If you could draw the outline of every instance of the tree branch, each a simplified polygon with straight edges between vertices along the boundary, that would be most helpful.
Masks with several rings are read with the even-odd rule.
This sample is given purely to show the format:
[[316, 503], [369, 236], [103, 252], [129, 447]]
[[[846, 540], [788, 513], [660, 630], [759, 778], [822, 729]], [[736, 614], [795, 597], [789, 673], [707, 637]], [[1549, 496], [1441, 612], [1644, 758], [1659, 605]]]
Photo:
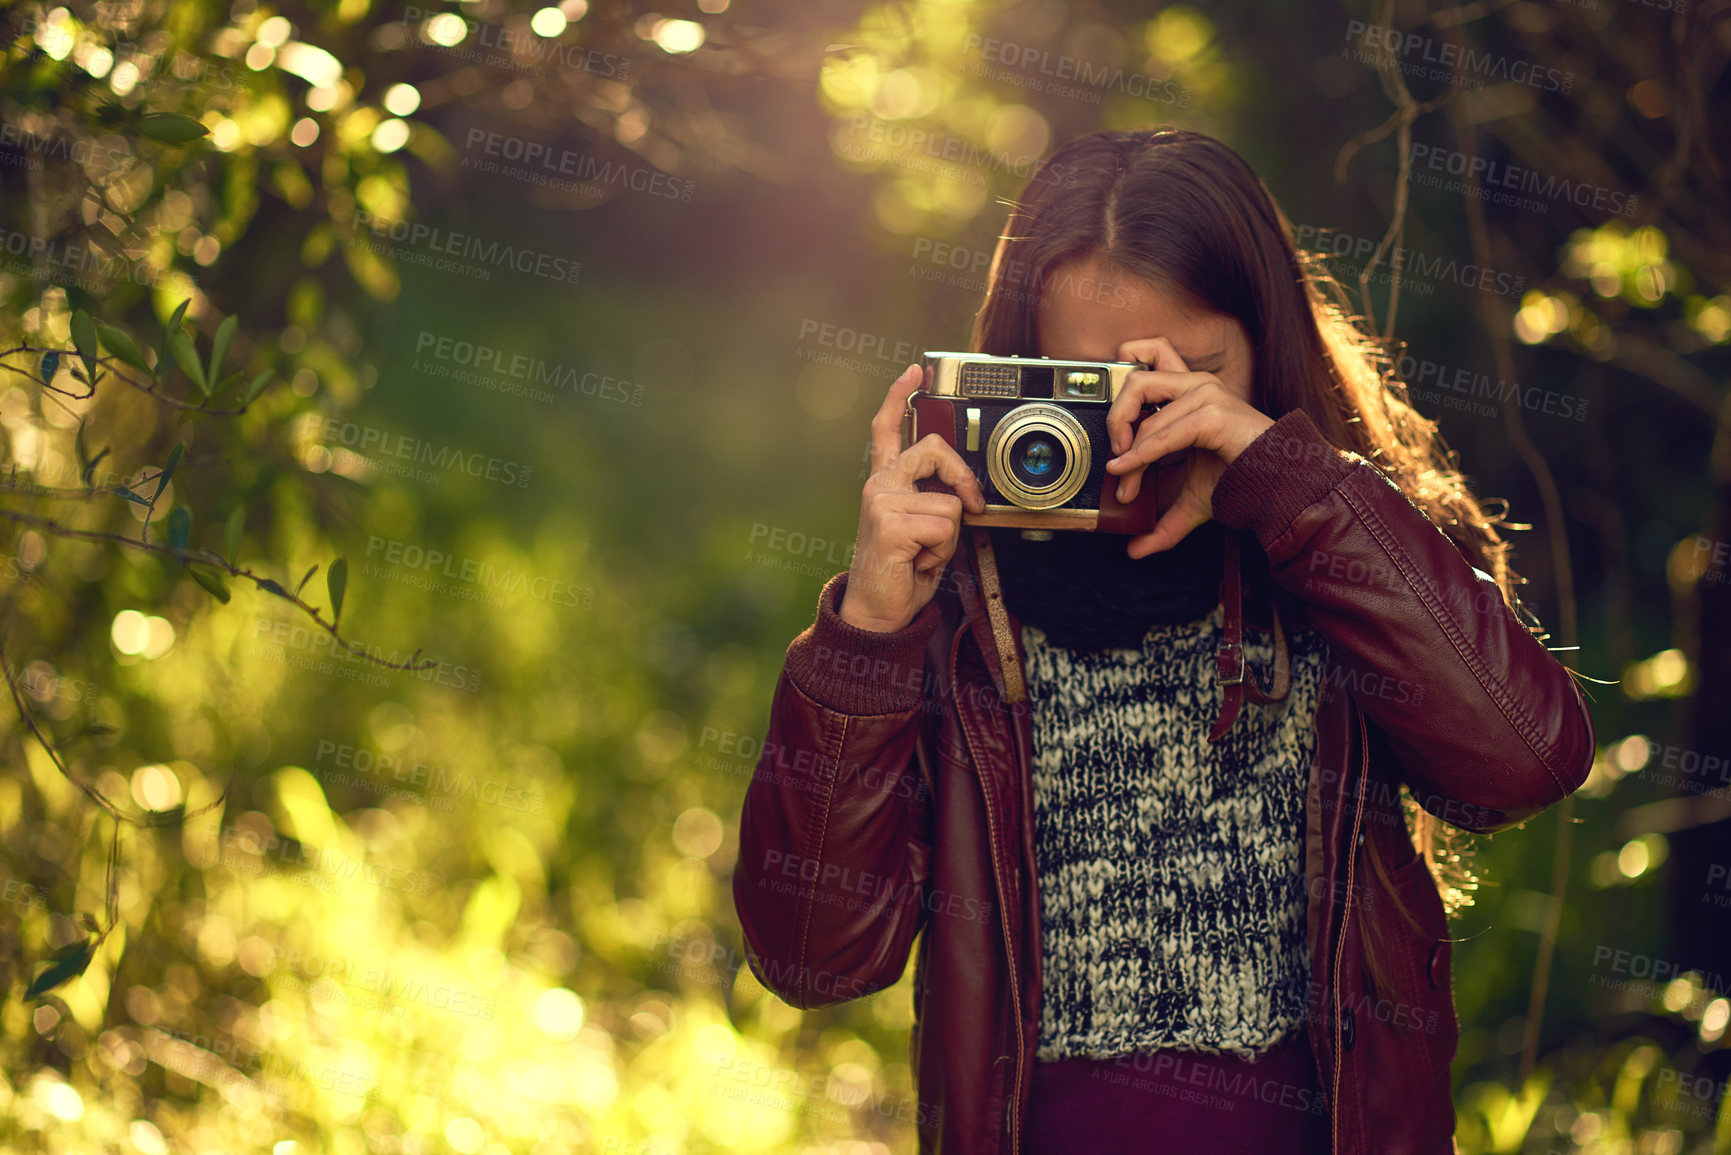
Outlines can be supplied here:
[[175, 558], [189, 565], [195, 562], [223, 570], [235, 577], [251, 581], [261, 590], [284, 599], [302, 610], [346, 651], [383, 668], [411, 672], [431, 668], [437, 664], [432, 659], [421, 659], [419, 646], [405, 662], [389, 662], [367, 651], [366, 647], [343, 637], [334, 623], [324, 620], [318, 609], [288, 591], [274, 579], [264, 577], [245, 567], [237, 566], [209, 550], [185, 550], [172, 546], [158, 545], [110, 532], [79, 529], [41, 516], [0, 508], [0, 517], [41, 529], [60, 537], [87, 541], [116, 543], [146, 552]]
[[[192, 404], [158, 391], [160, 379], [147, 385], [132, 379], [114, 368], [115, 357], [99, 357], [95, 359], [97, 365], [106, 364], [109, 375], [168, 406], [186, 411], [223, 416], [238, 416], [248, 411], [252, 402], [244, 402], [238, 409], [211, 409], [208, 397], [198, 404]], [[81, 393], [65, 389], [43, 380], [39, 374], [4, 362], [4, 358], [15, 354], [33, 353], [39, 355], [47, 353], [58, 353], [64, 356], [76, 357], [76, 351], [31, 345], [25, 343], [0, 351], [0, 367], [24, 377], [36, 385], [72, 400], [87, 400], [95, 394], [96, 380], [87, 381], [88, 389]]]

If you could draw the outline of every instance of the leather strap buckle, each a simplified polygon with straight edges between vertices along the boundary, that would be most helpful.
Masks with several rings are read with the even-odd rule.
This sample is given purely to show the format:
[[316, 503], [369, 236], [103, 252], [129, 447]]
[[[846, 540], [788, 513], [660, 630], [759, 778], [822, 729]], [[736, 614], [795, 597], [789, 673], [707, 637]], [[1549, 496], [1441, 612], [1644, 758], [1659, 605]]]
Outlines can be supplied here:
[[1217, 681], [1219, 685], [1228, 687], [1243, 684], [1245, 675], [1242, 648], [1237, 641], [1222, 643], [1217, 652]]
[[1242, 649], [1243, 618], [1239, 539], [1236, 531], [1228, 531], [1225, 536], [1223, 576], [1221, 586], [1223, 624], [1221, 640], [1217, 650], [1217, 681], [1223, 689], [1221, 709], [1207, 740], [1216, 744], [1229, 732], [1246, 697], [1255, 704], [1262, 705], [1285, 698], [1289, 687], [1290, 665], [1286, 640], [1277, 604], [1271, 609], [1275, 646], [1273, 684], [1270, 691], [1264, 691], [1248, 673]]

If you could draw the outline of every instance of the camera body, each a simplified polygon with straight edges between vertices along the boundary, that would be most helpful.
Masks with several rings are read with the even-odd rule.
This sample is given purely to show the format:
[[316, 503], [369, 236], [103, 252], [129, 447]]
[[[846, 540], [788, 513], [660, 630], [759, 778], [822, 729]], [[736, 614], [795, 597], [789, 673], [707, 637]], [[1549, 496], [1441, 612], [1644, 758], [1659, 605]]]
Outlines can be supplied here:
[[[1134, 371], [1149, 368], [1137, 362], [1077, 361], [948, 352], [926, 352], [924, 385], [909, 396], [900, 437], [904, 449], [934, 432], [953, 447], [978, 478], [987, 503], [984, 514], [963, 513], [963, 523], [1038, 531], [1069, 530], [1138, 534], [1147, 532], [1178, 492], [1188, 451], [1173, 454], [1147, 467], [1138, 496], [1127, 505], [1116, 500], [1117, 476], [1106, 473], [1105, 463], [1113, 457], [1105, 417]], [[921, 489], [948, 491], [935, 477], [921, 480]], [[1143, 417], [1159, 407], [1143, 405]]]

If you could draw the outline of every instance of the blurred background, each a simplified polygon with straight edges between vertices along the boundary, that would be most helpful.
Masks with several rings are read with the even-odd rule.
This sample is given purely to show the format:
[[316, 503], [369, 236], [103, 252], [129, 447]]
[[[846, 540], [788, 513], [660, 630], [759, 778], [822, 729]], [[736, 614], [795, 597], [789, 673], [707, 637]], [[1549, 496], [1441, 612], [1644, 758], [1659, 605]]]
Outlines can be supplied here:
[[1525, 598], [1591, 689], [1601, 753], [1585, 789], [1521, 829], [1473, 842], [1481, 886], [1456, 922], [1459, 1141], [1464, 1151], [1731, 1152], [1731, 389], [1726, 97], [1731, 5], [1674, 0], [1364, 4], [757, 0], [311, 2], [10, 3], [0, 14], [0, 647], [8, 685], [0, 811], [0, 1145], [21, 1151], [341, 1153], [912, 1152], [917, 1108], [908, 1056], [912, 982], [818, 1013], [789, 1009], [751, 977], [728, 890], [740, 810], [787, 642], [811, 621], [822, 582], [849, 564], [871, 416], [893, 376], [922, 350], [964, 343], [1008, 202], [1058, 141], [1098, 128], [1174, 124], [1217, 134], [1244, 154], [1378, 331], [1481, 494], [1508, 502]]

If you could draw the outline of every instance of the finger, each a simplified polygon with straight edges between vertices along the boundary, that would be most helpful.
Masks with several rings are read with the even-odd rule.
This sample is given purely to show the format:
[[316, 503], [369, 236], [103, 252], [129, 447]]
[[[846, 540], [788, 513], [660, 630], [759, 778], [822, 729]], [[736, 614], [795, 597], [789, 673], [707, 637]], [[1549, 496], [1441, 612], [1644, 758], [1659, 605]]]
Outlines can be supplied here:
[[922, 591], [935, 591], [942, 581], [948, 562], [947, 556], [942, 560], [930, 560], [929, 550], [917, 560], [914, 578], [917, 587]]
[[881, 511], [880, 516], [886, 519], [898, 515], [923, 515], [943, 517], [953, 522], [959, 521], [964, 508], [964, 502], [955, 494], [917, 490], [912, 492], [888, 491], [879, 495], [877, 508]]
[[1118, 500], [1122, 503], [1133, 501], [1139, 491], [1144, 470], [1168, 454], [1149, 447], [1156, 444], [1161, 433], [1186, 416], [1206, 404], [1207, 395], [1198, 389], [1172, 401], [1143, 421], [1136, 434], [1135, 441], [1123, 454], [1108, 461], [1105, 468], [1109, 474], [1122, 475], [1118, 489]]
[[[1138, 475], [1138, 490], [1141, 471], [1146, 465], [1180, 449], [1196, 446], [1207, 449], [1214, 447], [1208, 443], [1215, 419], [1206, 405], [1198, 408], [1157, 429], [1123, 456], [1108, 462], [1106, 468], [1109, 473], [1123, 474], [1133, 471]], [[1119, 499], [1124, 502], [1134, 499], [1134, 491], [1129, 497]]]
[[911, 364], [892, 383], [880, 408], [871, 423], [872, 453], [872, 467], [874, 472], [888, 464], [902, 452], [901, 437], [902, 419], [909, 396], [923, 385], [924, 374], [920, 364]]
[[942, 437], [934, 433], [927, 436], [900, 454], [886, 473], [899, 487], [912, 492], [921, 478], [934, 475], [953, 489], [972, 513], [984, 513], [985, 499], [979, 481], [965, 461]]
[[1128, 543], [1127, 552], [1130, 557], [1138, 559], [1172, 548], [1193, 530], [1210, 520], [1210, 513], [1187, 501], [1180, 501], [1163, 514], [1149, 533], [1135, 536]]
[[897, 535], [928, 549], [937, 551], [947, 547], [959, 537], [957, 522], [947, 517], [922, 513], [902, 515], [896, 522], [895, 531]]
[[915, 569], [920, 570], [940, 568], [947, 563], [959, 547], [961, 540], [958, 522], [948, 522], [948, 529], [944, 536], [934, 544], [925, 544], [915, 558]]
[[892, 586], [898, 582], [905, 566], [911, 566], [916, 574], [934, 564], [941, 568], [953, 554], [960, 539], [958, 523], [947, 516], [922, 514], [897, 514], [887, 520], [879, 540], [886, 543], [894, 542], [894, 548], [866, 549], [856, 550], [851, 571], [861, 587], [878, 587], [888, 583]]
[[1131, 443], [1133, 432], [1132, 426], [1141, 416], [1142, 407], [1146, 405], [1163, 405], [1214, 379], [1211, 374], [1157, 370], [1139, 370], [1131, 373], [1125, 386], [1108, 411], [1107, 426], [1114, 453], [1122, 453]]
[[886, 521], [879, 539], [884, 547], [870, 552], [875, 556], [874, 570], [891, 569], [901, 563], [912, 562], [927, 551], [939, 552], [953, 549], [953, 542], [959, 539], [958, 522], [940, 515], [918, 513], [894, 515]]
[[[1118, 347], [1118, 360], [1145, 364], [1158, 371], [1188, 373], [1188, 367], [1169, 340], [1165, 336], [1128, 340]], [[1124, 403], [1123, 409], [1116, 403], [1108, 413], [1108, 431], [1114, 453], [1121, 453], [1129, 443], [1130, 424], [1137, 418], [1143, 403], [1157, 403], [1142, 397], [1139, 390], [1136, 404]], [[1131, 382], [1137, 384], [1137, 375], [1132, 373]], [[1118, 402], [1123, 402], [1124, 397], [1121, 393]]]
[[1189, 372], [1188, 367], [1168, 338], [1161, 337], [1134, 339], [1121, 344], [1118, 351], [1118, 360], [1140, 362], [1160, 371]]
[[947, 565], [959, 546], [960, 538], [959, 534], [952, 533], [945, 542], [935, 547], [925, 547], [914, 559], [913, 563], [916, 574], [923, 578], [933, 578]]

